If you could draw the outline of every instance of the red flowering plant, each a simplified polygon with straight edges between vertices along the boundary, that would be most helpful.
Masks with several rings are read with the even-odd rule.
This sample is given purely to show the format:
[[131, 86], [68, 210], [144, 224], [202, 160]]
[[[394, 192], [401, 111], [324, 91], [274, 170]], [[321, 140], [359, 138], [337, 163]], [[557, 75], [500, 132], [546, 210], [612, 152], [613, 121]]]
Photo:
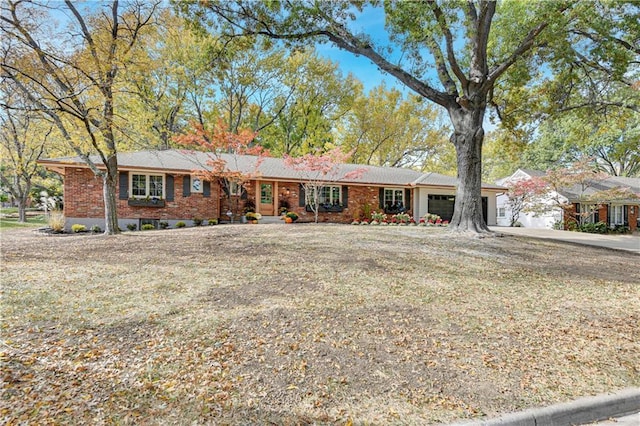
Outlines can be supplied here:
[[396, 221], [398, 223], [401, 225], [408, 225], [411, 218], [408, 213], [399, 213], [393, 216], [393, 217]]
[[383, 222], [386, 222], [386, 219], [387, 215], [383, 212], [377, 212], [375, 211], [371, 213], [371, 220], [372, 218], [371, 224], [373, 225], [377, 225]]

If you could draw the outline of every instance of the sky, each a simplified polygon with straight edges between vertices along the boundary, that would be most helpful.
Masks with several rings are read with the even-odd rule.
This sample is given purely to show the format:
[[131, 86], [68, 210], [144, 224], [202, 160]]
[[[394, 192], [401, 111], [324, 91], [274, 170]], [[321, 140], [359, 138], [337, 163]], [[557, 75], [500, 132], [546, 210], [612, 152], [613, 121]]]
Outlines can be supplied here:
[[[316, 50], [320, 55], [338, 63], [341, 69], [345, 75], [350, 72], [363, 83], [365, 91], [369, 91], [374, 87], [379, 85], [384, 81], [387, 87], [394, 87], [405, 93], [409, 90], [394, 77], [382, 71], [367, 58], [362, 56], [357, 56], [350, 52], [340, 49], [329, 43], [316, 44]], [[389, 45], [390, 41], [384, 28], [385, 20], [383, 10], [368, 7], [363, 10], [362, 14], [359, 14], [355, 23], [349, 27], [356, 33], [364, 33], [370, 35], [375, 45]]]

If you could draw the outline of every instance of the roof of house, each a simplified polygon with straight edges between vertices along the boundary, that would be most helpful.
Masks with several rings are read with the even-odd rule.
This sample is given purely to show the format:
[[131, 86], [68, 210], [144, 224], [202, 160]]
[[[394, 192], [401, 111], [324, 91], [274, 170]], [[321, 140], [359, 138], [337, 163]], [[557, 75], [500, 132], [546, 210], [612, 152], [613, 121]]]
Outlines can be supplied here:
[[[407, 186], [457, 186], [457, 178], [430, 172], [424, 173], [410, 169], [351, 164], [339, 164], [337, 169], [334, 181], [362, 184]], [[168, 172], [193, 172], [199, 170], [210, 170], [211, 166], [207, 164], [212, 157], [209, 153], [195, 151], [175, 150], [152, 150], [118, 153], [118, 168], [122, 170], [154, 170]], [[299, 181], [305, 180], [305, 175], [285, 165], [283, 158], [261, 157], [257, 170], [258, 157], [242, 155], [221, 154], [219, 157], [225, 160], [228, 168], [245, 173], [254, 173], [266, 179], [292, 180]], [[81, 157], [64, 157], [60, 158], [40, 160], [40, 163], [51, 168], [58, 167], [87, 167]], [[346, 174], [360, 169], [364, 171], [358, 178], [345, 179]], [[482, 184], [483, 189], [505, 190], [503, 186], [488, 184]], [[96, 156], [91, 158], [96, 164], [100, 164], [100, 159]]]
[[[640, 178], [635, 178], [616, 176], [612, 176], [605, 179], [590, 182], [588, 187], [584, 189], [578, 184], [568, 188], [563, 189], [559, 192], [571, 201], [575, 201], [585, 197], [591, 196], [601, 191], [605, 191], [620, 188], [620, 189], [627, 188], [633, 193], [640, 197]], [[633, 201], [637, 203], [638, 199], [625, 198], [620, 200], [615, 200], [620, 202], [629, 201]]]
[[[611, 176], [602, 180], [595, 180], [589, 183], [589, 187], [583, 188], [578, 184], [568, 188], [564, 188], [558, 192], [572, 202], [589, 197], [599, 192], [620, 188], [627, 188], [633, 193], [640, 197], [640, 178], [636, 178], [616, 176]], [[507, 184], [515, 178], [521, 177], [523, 174], [532, 177], [541, 177], [547, 175], [543, 171], [531, 169], [519, 169], [511, 175], [496, 182], [499, 184]], [[616, 200], [620, 202], [629, 201], [633, 201], [637, 203], [637, 199], [626, 198], [628, 199]]]

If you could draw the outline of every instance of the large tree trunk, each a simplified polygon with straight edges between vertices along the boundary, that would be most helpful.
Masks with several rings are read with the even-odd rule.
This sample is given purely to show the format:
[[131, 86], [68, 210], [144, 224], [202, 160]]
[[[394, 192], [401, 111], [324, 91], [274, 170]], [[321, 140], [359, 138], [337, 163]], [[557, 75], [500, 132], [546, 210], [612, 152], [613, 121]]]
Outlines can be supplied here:
[[27, 195], [20, 194], [20, 195], [17, 200], [18, 202], [18, 222], [22, 223], [27, 222], [26, 215], [26, 208], [28, 200], [28, 190], [26, 194]]
[[454, 128], [454, 132], [450, 138], [456, 149], [457, 158], [458, 180], [453, 217], [450, 225], [451, 231], [468, 231], [476, 233], [483, 233], [490, 232], [484, 219], [482, 211], [481, 183], [482, 169], [481, 165], [484, 134], [482, 125], [485, 111], [483, 107], [468, 109], [456, 104], [456, 107], [450, 108], [449, 112]]
[[114, 155], [107, 160], [107, 170], [103, 176], [103, 194], [105, 209], [105, 234], [111, 235], [120, 233], [118, 225], [117, 204], [116, 195], [118, 171], [117, 170], [117, 157]]

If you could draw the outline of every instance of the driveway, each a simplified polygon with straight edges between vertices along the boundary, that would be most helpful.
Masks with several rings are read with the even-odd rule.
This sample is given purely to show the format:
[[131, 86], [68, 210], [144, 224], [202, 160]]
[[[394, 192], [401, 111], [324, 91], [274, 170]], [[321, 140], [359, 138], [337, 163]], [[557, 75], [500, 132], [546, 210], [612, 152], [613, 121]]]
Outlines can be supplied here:
[[605, 235], [546, 229], [508, 227], [489, 227], [493, 231], [505, 234], [547, 239], [562, 241], [573, 243], [628, 251], [640, 254], [640, 236], [636, 235]]

